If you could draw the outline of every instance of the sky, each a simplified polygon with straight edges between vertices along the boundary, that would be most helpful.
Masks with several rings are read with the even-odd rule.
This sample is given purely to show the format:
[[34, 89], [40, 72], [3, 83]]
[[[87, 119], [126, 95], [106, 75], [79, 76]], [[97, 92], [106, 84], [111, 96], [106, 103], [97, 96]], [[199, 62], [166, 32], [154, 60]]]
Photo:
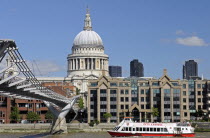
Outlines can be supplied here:
[[105, 0], [103, 1], [95, 0], [35, 0], [1, 0], [0, 17], [0, 39], [11, 39], [15, 40], [20, 52], [24, 58], [32, 67], [36, 75], [40, 76], [59, 77], [67, 77], [67, 55], [71, 53], [71, 48], [75, 37], [83, 28], [87, 4], [90, 10], [93, 30], [97, 32], [102, 38], [105, 49], [105, 54], [109, 55], [109, 65], [118, 65], [122, 67], [124, 77], [128, 77], [130, 73], [130, 60], [137, 59], [144, 64], [144, 76], [160, 78], [163, 73], [163, 69], [167, 69], [170, 77], [174, 79], [182, 79], [182, 67], [185, 61], [192, 59], [198, 61], [198, 70], [199, 76], [204, 76], [204, 78], [210, 79], [210, 15], [210, 0], [130, 0]]

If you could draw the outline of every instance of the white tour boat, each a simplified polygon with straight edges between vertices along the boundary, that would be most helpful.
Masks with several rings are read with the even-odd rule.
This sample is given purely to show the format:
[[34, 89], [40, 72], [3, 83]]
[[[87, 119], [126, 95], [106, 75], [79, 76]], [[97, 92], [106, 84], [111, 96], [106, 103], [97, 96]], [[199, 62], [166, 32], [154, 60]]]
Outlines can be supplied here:
[[123, 121], [117, 126], [112, 130], [108, 131], [109, 134], [114, 137], [135, 136], [163, 136], [180, 137], [195, 137], [194, 128], [188, 122], [182, 123], [144, 123], [134, 122], [132, 121], [132, 117], [125, 117]]

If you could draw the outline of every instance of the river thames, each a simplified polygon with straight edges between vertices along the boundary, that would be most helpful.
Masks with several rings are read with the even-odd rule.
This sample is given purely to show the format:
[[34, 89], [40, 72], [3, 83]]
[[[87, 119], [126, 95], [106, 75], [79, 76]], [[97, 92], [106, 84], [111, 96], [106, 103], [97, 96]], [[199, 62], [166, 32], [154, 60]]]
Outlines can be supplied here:
[[[88, 132], [80, 132], [76, 133], [71, 133], [59, 135], [49, 135], [45, 133], [39, 134], [31, 134], [17, 133], [13, 134], [9, 133], [2, 133], [0, 134], [0, 138], [37, 138], [41, 137], [48, 138], [112, 138], [108, 133], [104, 132], [93, 132], [95, 133], [91, 132], [87, 133]], [[196, 138], [210, 138], [210, 132], [198, 132], [200, 133], [196, 133]], [[147, 138], [161, 138], [159, 137], [144, 137]], [[145, 138], [143, 137], [134, 137], [137, 138]], [[131, 138], [133, 137], [128, 137]], [[163, 138], [165, 137], [160, 137]], [[124, 136], [123, 138], [125, 138]]]

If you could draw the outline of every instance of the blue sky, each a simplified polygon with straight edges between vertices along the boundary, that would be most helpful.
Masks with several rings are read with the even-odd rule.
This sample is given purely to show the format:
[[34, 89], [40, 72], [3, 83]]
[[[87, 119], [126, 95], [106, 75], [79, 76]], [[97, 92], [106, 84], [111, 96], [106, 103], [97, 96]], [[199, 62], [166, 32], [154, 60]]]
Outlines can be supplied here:
[[24, 0], [1, 0], [0, 17], [0, 39], [14, 39], [23, 57], [30, 62], [38, 65], [42, 75], [49, 76], [58, 76], [63, 77], [67, 75], [66, 71], [67, 55], [71, 53], [71, 48], [75, 37], [83, 28], [83, 23], [87, 5], [89, 6], [92, 20], [93, 30], [97, 32], [102, 38], [105, 48], [105, 53], [109, 55], [109, 64], [122, 66], [124, 76], [129, 76], [130, 71], [129, 66], [131, 60], [138, 59], [144, 64], [145, 76], [160, 78], [165, 67], [170, 77], [174, 79], [182, 78], [182, 66], [185, 61], [191, 59], [198, 61], [199, 65], [199, 75], [203, 74], [205, 78], [210, 79], [210, 15], [210, 0], [130, 0], [108, 0], [104, 1], [94, 0], [38, 0], [34, 1]]

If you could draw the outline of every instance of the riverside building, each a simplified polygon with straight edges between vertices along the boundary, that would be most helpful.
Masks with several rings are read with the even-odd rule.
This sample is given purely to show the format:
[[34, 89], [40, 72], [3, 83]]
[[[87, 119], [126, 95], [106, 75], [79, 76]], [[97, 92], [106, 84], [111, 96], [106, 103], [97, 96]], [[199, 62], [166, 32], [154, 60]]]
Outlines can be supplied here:
[[[209, 81], [205, 80], [172, 80], [167, 74], [167, 70], [164, 70], [162, 77], [158, 79], [142, 77], [120, 78], [113, 78], [106, 76], [102, 76], [98, 79], [89, 81], [87, 101], [88, 103], [88, 122], [91, 122], [93, 120], [97, 120], [101, 122], [105, 122], [107, 121], [102, 115], [106, 113], [111, 113], [112, 117], [108, 119], [108, 122], [119, 122], [126, 116], [133, 116], [135, 121], [146, 122], [178, 122], [188, 120], [195, 120], [196, 110], [201, 109], [207, 114], [209, 106], [208, 97]], [[155, 117], [152, 114], [153, 110], [152, 109], [153, 107], [158, 108], [159, 116]]]

